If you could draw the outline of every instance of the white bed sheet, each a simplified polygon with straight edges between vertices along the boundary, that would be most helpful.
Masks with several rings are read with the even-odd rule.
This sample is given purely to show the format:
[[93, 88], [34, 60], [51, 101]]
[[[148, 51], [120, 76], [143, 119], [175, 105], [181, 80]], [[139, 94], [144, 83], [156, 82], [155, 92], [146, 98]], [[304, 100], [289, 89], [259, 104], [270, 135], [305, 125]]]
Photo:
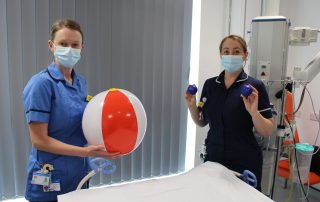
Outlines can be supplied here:
[[211, 162], [207, 162], [196, 167], [185, 173], [178, 175], [159, 179], [155, 179], [120, 185], [93, 189], [78, 190], [62, 195], [58, 196], [58, 202], [96, 202], [100, 201], [123, 202], [206, 202], [212, 201], [227, 202], [270, 202], [272, 200], [261, 193], [238, 178], [229, 170], [220, 164]]

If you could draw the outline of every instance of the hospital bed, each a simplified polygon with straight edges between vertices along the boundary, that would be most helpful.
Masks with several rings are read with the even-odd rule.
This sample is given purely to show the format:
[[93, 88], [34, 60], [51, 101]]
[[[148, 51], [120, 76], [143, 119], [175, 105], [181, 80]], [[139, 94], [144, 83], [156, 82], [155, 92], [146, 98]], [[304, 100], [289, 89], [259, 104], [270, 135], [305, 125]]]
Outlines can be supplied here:
[[207, 162], [196, 167], [185, 173], [173, 176], [166, 177], [158, 179], [153, 179], [131, 183], [92, 189], [84, 189], [78, 190], [62, 195], [58, 196], [58, 202], [82, 202], [103, 201], [126, 202], [175, 202], [179, 201], [188, 202], [193, 202], [197, 201], [202, 202], [212, 201], [227, 202], [246, 202], [250, 201], [259, 202], [270, 202], [272, 200], [241, 180], [231, 171], [220, 164], [212, 162]]

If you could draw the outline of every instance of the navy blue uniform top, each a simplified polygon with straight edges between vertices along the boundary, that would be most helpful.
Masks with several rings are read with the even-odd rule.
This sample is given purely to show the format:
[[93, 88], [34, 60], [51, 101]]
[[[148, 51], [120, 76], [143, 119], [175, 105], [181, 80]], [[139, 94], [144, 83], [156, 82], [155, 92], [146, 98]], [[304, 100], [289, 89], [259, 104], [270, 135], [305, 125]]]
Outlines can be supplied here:
[[202, 115], [205, 121], [209, 122], [209, 129], [206, 140], [206, 145], [207, 155], [205, 161], [209, 161], [218, 162], [233, 170], [241, 173], [246, 169], [250, 170], [255, 173], [258, 179], [258, 185], [260, 184], [262, 168], [262, 154], [253, 133], [253, 126], [252, 117], [246, 109], [241, 96], [241, 86], [245, 84], [250, 84], [256, 88], [259, 93], [258, 105], [258, 109], [262, 116], [266, 118], [272, 118], [272, 115], [269, 100], [264, 84], [260, 81], [247, 75], [243, 70], [234, 83], [230, 87], [229, 89], [226, 89], [224, 81], [224, 70], [218, 77], [214, 77], [207, 80], [204, 85], [201, 96], [200, 101], [204, 103], [202, 109]]
[[[49, 136], [65, 143], [82, 147], [87, 143], [82, 130], [82, 116], [87, 103], [86, 98], [87, 94], [86, 89], [86, 82], [84, 78], [72, 70], [73, 85], [65, 81], [63, 74], [53, 62], [47, 69], [43, 70], [32, 77], [24, 88], [23, 95], [24, 106], [26, 117], [28, 123], [35, 122], [39, 122], [48, 123], [48, 136]], [[38, 150], [33, 147], [29, 157], [27, 183], [25, 196], [27, 200], [36, 201], [49, 201], [56, 200], [58, 195], [75, 190], [82, 178], [88, 173], [89, 169], [87, 159], [80, 157], [59, 155]], [[49, 164], [53, 165], [54, 169], [51, 173], [51, 181], [55, 183], [60, 183], [60, 187], [61, 191], [52, 191], [44, 192], [44, 187], [41, 185], [31, 184], [33, 173], [40, 170], [44, 164]]]

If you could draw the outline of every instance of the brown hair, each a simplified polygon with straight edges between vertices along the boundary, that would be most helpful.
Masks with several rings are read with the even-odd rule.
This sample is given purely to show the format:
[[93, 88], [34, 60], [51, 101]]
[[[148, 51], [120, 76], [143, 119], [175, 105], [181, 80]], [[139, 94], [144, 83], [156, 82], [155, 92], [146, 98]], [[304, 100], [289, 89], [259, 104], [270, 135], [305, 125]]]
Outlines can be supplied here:
[[61, 19], [63, 20], [59, 20], [54, 23], [51, 28], [51, 40], [53, 41], [55, 37], [56, 32], [62, 29], [63, 28], [68, 28], [72, 30], [76, 30], [76, 31], [80, 32], [82, 39], [82, 44], [83, 42], [83, 33], [80, 26], [76, 21], [68, 19]]
[[241, 47], [242, 47], [244, 52], [247, 53], [247, 46], [246, 42], [241, 36], [235, 35], [230, 35], [224, 38], [223, 39], [221, 42], [219, 48], [221, 54], [222, 50], [222, 47], [224, 42], [228, 39], [232, 39], [240, 43]]

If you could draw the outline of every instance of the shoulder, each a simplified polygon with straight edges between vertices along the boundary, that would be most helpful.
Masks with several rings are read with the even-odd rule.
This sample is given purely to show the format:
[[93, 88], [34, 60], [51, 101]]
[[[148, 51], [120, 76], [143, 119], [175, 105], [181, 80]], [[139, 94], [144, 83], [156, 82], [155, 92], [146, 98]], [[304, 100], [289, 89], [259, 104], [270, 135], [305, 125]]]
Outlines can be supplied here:
[[24, 92], [30, 90], [43, 90], [51, 87], [52, 79], [47, 72], [46, 68], [38, 73], [32, 76], [25, 87]]
[[206, 80], [203, 86], [203, 90], [202, 91], [208, 94], [211, 90], [216, 88], [220, 83], [221, 85], [221, 83], [218, 79], [219, 77], [217, 76], [215, 77], [213, 77]]
[[212, 77], [206, 80], [206, 81], [211, 82], [216, 82], [216, 81], [218, 77], [219, 76], [214, 76], [216, 77]]
[[76, 74], [78, 79], [82, 82], [86, 82], [86, 81], [85, 77], [77, 73], [78, 74]]
[[250, 76], [248, 76], [248, 78], [247, 82], [251, 85], [255, 87], [258, 91], [263, 90], [265, 90], [265, 85], [261, 80], [254, 78]]
[[43, 69], [43, 70], [32, 76], [30, 80], [29, 79], [28, 83], [32, 83], [39, 84], [37, 83], [49, 82], [50, 78], [49, 73], [48, 75], [47, 69]]
[[80, 83], [80, 85], [82, 85], [86, 86], [86, 81], [85, 77], [75, 72], [74, 77], [74, 79], [78, 80], [76, 81]]
[[217, 82], [218, 76], [210, 78], [205, 81], [205, 85], [210, 85], [211, 86], [216, 84]]
[[259, 97], [263, 99], [259, 99], [259, 101], [262, 100], [267, 100], [265, 101], [269, 102], [269, 97], [265, 84], [260, 80], [249, 76], [248, 79], [248, 83], [255, 87], [257, 90], [259, 94]]

